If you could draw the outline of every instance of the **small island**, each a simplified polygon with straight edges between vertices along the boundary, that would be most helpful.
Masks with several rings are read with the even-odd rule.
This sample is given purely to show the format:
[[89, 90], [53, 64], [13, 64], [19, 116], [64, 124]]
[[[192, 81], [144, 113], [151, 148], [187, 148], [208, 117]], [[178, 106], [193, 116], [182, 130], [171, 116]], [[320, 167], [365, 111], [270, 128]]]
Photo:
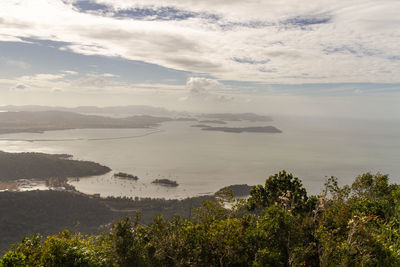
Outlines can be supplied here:
[[211, 127], [211, 126], [203, 124], [194, 124], [196, 125], [192, 125], [191, 127], [206, 128]]
[[151, 182], [154, 184], [157, 184], [165, 186], [176, 187], [178, 186], [178, 183], [175, 181], [174, 181], [167, 179], [157, 179]]
[[233, 196], [236, 197], [246, 197], [250, 195], [250, 190], [254, 187], [247, 184], [234, 184], [236, 185], [232, 185], [221, 188], [217, 193], [226, 191], [227, 190], [233, 191], [232, 192]]
[[114, 177], [119, 178], [132, 180], [136, 181], [140, 178], [137, 176], [136, 176], [122, 172], [117, 172], [119, 173], [115, 173], [114, 176]]
[[203, 118], [220, 120], [229, 121], [241, 121], [260, 122], [268, 122], [273, 120], [270, 116], [260, 115], [252, 113], [218, 113], [216, 114], [202, 114]]
[[224, 121], [220, 120], [202, 120], [198, 122], [202, 123], [206, 123], [221, 124], [228, 124]]
[[213, 127], [210, 126], [202, 128], [202, 130], [211, 131], [216, 131], [234, 133], [241, 133], [245, 132], [252, 133], [282, 133], [282, 131], [277, 128], [273, 126], [265, 126], [245, 127]]

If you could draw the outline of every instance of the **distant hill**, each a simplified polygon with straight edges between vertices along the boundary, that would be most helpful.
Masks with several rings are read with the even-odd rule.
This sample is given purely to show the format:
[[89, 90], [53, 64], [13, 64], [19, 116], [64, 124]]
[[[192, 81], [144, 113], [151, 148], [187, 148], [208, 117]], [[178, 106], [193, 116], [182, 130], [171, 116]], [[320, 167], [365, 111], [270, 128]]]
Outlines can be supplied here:
[[128, 116], [131, 115], [142, 115], [165, 116], [170, 116], [175, 115], [175, 112], [166, 109], [161, 107], [156, 107], [141, 105], [115, 106], [102, 107], [92, 106], [81, 106], [69, 108], [70, 107], [45, 106], [31, 105], [17, 106], [10, 105], [6, 106], [0, 106], [0, 110], [7, 111], [65, 111], [81, 113], [88, 114], [115, 114]]
[[131, 116], [126, 118], [115, 118], [92, 115], [85, 115], [71, 112], [61, 111], [37, 111], [35, 112], [25, 111], [19, 112], [0, 112], [0, 134], [23, 132], [42, 132], [48, 130], [80, 129], [87, 128], [145, 128], [157, 126], [162, 122], [174, 120], [174, 119], [167, 117], [157, 117], [146, 115]]
[[172, 219], [176, 213], [186, 218], [192, 217], [192, 210], [200, 206], [204, 200], [216, 201], [213, 196], [204, 196], [188, 198], [181, 200], [173, 199], [173, 200], [142, 198], [143, 199], [115, 198], [111, 197], [105, 198], [94, 197], [79, 193], [66, 191], [56, 191], [48, 190], [46, 191], [6, 192], [0, 192], [0, 237], [0, 258], [3, 251], [13, 243], [20, 241], [23, 236], [28, 236], [37, 233], [44, 235], [55, 234], [65, 229], [85, 233], [98, 233], [108, 224], [126, 215], [135, 216], [137, 212], [141, 212], [141, 223], [146, 223], [151, 222], [156, 215], [161, 214], [168, 219]]
[[101, 225], [107, 224], [122, 215], [113, 212], [104, 204], [93, 198], [80, 194], [67, 192], [49, 191], [29, 191], [25, 192], [0, 192], [0, 223], [0, 252], [13, 243], [20, 241], [23, 236], [29, 236], [36, 233], [47, 234], [54, 234], [67, 228], [85, 233], [95, 233]]
[[269, 116], [260, 115], [252, 113], [217, 113], [213, 114], [202, 114], [201, 117], [213, 119], [223, 120], [230, 121], [241, 121], [260, 122], [267, 122], [272, 121], [272, 118]]

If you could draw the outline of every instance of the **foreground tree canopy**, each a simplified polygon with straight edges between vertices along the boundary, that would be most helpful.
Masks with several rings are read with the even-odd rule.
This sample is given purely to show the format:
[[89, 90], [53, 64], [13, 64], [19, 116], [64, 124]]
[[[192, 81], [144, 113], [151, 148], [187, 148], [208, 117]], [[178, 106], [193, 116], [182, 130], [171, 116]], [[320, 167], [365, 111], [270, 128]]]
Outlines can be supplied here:
[[[233, 199], [229, 192], [219, 192], [219, 202], [205, 201], [191, 219], [184, 219], [178, 216], [171, 220], [166, 220], [160, 216], [155, 218], [153, 222], [146, 225], [141, 225], [139, 216], [134, 219], [127, 217], [113, 224], [108, 231], [96, 236], [85, 236], [78, 234], [70, 234], [67, 230], [57, 235], [44, 238], [38, 235], [25, 238], [2, 256], [0, 266], [400, 266], [400, 186], [393, 184], [389, 184], [388, 175], [366, 173], [357, 177], [352, 185], [340, 187], [336, 178], [332, 177], [326, 180], [323, 192], [317, 196], [308, 196], [300, 180], [292, 175], [283, 171], [268, 178], [264, 186], [258, 185], [253, 188], [248, 199]], [[225, 208], [230, 201], [230, 209]]]

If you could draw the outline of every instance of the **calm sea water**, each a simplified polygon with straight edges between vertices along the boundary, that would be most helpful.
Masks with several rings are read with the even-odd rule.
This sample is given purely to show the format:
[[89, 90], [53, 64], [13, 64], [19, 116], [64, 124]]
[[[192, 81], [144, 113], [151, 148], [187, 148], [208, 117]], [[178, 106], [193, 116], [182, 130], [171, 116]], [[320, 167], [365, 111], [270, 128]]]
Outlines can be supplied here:
[[[400, 183], [400, 123], [391, 121], [369, 121], [334, 119], [296, 118], [275, 118], [274, 122], [265, 124], [273, 125], [283, 130], [282, 134], [252, 133], [243, 133], [239, 134], [207, 131], [192, 127], [193, 122], [168, 122], [155, 129], [94, 129], [51, 131], [41, 134], [25, 133], [4, 135], [0, 135], [0, 150], [11, 152], [34, 151], [49, 153], [66, 153], [74, 155], [74, 159], [89, 160], [106, 165], [114, 170], [110, 173], [102, 176], [85, 178], [70, 182], [80, 191], [91, 194], [99, 193], [103, 196], [126, 196], [180, 198], [210, 193], [230, 184], [263, 184], [266, 177], [283, 169], [292, 172], [301, 179], [310, 193], [320, 193], [326, 176], [337, 176], [343, 184], [350, 184], [357, 175], [368, 171], [389, 174], [392, 182]], [[179, 182], [179, 187], [171, 188], [150, 184], [155, 178], [167, 178]], [[112, 173], [121, 171], [136, 175], [140, 178], [137, 182], [112, 178]], [[228, 125], [237, 126], [264, 125], [259, 123], [250, 123], [236, 122]]]

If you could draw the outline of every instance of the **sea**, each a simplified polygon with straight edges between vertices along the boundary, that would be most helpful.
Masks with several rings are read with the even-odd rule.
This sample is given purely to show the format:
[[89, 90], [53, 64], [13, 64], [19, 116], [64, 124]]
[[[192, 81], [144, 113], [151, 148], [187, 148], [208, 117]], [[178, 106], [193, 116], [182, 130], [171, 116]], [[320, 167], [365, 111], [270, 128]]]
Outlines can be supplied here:
[[[104, 197], [109, 196], [145, 197], [174, 199], [211, 194], [225, 186], [236, 184], [264, 184], [266, 178], [282, 170], [290, 172], [301, 180], [310, 195], [321, 193], [326, 177], [336, 176], [341, 184], [351, 184], [357, 175], [367, 172], [389, 174], [391, 183], [400, 183], [400, 120], [371, 120], [332, 118], [288, 117], [275, 117], [273, 122], [229, 122], [223, 127], [274, 126], [280, 129], [283, 133], [231, 133], [202, 130], [191, 126], [199, 123], [191, 121], [166, 122], [155, 128], [137, 129], [81, 129], [54, 131], [47, 131], [43, 133], [21, 133], [0, 135], [0, 150], [11, 152], [26, 152], [65, 153], [73, 155], [73, 159], [94, 161], [109, 167], [113, 170], [105, 175], [77, 179], [72, 177], [68, 181], [79, 191], [89, 194], [99, 194]], [[178, 182], [179, 187], [169, 187], [153, 184], [153, 180], [163, 178]], [[138, 176], [138, 181], [115, 178], [113, 174], [117, 172], [123, 172]]]

